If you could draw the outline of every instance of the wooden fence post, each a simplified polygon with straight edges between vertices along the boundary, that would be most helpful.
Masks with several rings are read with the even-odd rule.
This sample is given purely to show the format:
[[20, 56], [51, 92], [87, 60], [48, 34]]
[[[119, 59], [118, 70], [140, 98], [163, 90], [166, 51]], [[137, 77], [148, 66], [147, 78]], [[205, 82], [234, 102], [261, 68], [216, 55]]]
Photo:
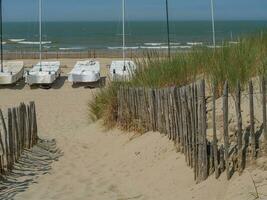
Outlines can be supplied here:
[[179, 116], [180, 132], [179, 141], [180, 139], [180, 150], [183, 154], [185, 152], [185, 148], [184, 137], [185, 133], [184, 132], [183, 114], [183, 109], [182, 94], [182, 88], [179, 88], [178, 93], [178, 100]]
[[193, 99], [192, 104], [193, 114], [192, 112], [193, 120], [193, 130], [194, 130], [192, 134], [193, 136], [193, 156], [194, 162], [194, 178], [195, 182], [197, 180], [198, 164], [198, 114], [197, 110], [198, 106], [197, 86], [195, 83], [194, 83], [192, 87], [192, 97]]
[[173, 139], [176, 146], [177, 146], [178, 129], [178, 119], [177, 115], [178, 117], [178, 112], [177, 107], [176, 100], [175, 96], [176, 98], [175, 92], [176, 94], [176, 89], [177, 88], [173, 87], [171, 89], [171, 103], [172, 107], [173, 123], [173, 136], [172, 140]]
[[264, 75], [262, 78], [262, 104], [263, 108], [262, 106], [263, 110], [263, 125], [264, 141], [264, 151], [266, 155], [267, 153], [267, 129], [266, 114], [266, 81]]
[[8, 133], [6, 125], [3, 114], [1, 108], [0, 111], [0, 125], [1, 125], [4, 137], [4, 142], [5, 150], [4, 155], [5, 153], [5, 162], [6, 166], [4, 166], [6, 171], [7, 169], [8, 171], [8, 167], [10, 162], [10, 153], [9, 144], [8, 137]]
[[202, 163], [203, 157], [203, 149], [202, 126], [202, 122], [201, 124], [202, 118], [202, 112], [201, 112], [203, 104], [202, 106], [202, 103], [201, 98], [202, 94], [202, 90], [200, 88], [200, 84], [198, 87], [198, 98], [197, 96], [198, 104], [198, 134], [197, 138], [198, 142], [198, 166], [197, 177], [197, 181], [198, 183], [202, 181], [202, 173], [203, 167]]
[[188, 101], [186, 89], [188, 88], [184, 87], [183, 86], [182, 100], [183, 120], [184, 128], [183, 132], [185, 137], [184, 138], [184, 152], [186, 160], [188, 167], [190, 164], [190, 160], [189, 156], [190, 152], [189, 147], [189, 139], [188, 120], [188, 114], [189, 116], [188, 109]]
[[9, 145], [10, 159], [10, 163], [8, 165], [8, 169], [11, 170], [14, 162], [15, 161], [14, 154], [14, 145], [13, 141], [14, 141], [13, 133], [12, 118], [12, 112], [10, 108], [8, 110], [8, 139], [9, 143], [8, 147]]
[[213, 94], [212, 95], [212, 112], [213, 135], [213, 146], [214, 160], [215, 176], [217, 178], [218, 178], [220, 174], [219, 175], [218, 153], [218, 142], [216, 130], [216, 89], [215, 84], [213, 84], [212, 91]]
[[220, 158], [219, 156], [220, 162], [219, 163], [220, 169], [220, 173], [222, 173], [225, 169], [225, 161], [224, 157], [225, 151], [223, 144], [220, 146], [219, 152]]
[[[0, 129], [0, 170], [0, 174], [3, 174], [5, 170], [3, 169], [5, 169], [4, 162], [5, 155], [6, 153], [4, 143], [2, 136], [2, 130]], [[2, 112], [0, 108], [0, 115], [2, 115]], [[3, 123], [0, 123], [0, 128], [3, 127], [1, 125]]]
[[193, 110], [193, 104], [192, 106], [193, 101], [193, 97], [192, 92], [193, 86], [189, 85], [187, 88], [187, 90], [188, 96], [187, 94], [188, 100], [188, 128], [189, 146], [189, 159], [190, 167], [193, 168], [194, 166], [194, 133], [194, 127]]
[[158, 92], [158, 118], [159, 122], [157, 123], [159, 123], [159, 127], [158, 131], [161, 133], [163, 133], [163, 127], [164, 123], [163, 118], [163, 111], [162, 104], [163, 106], [162, 100], [163, 102], [162, 95], [162, 89], [159, 89]]
[[236, 91], [236, 100], [235, 105], [236, 109], [237, 125], [237, 138], [238, 156], [238, 170], [239, 174], [241, 174], [243, 170], [243, 155], [242, 132], [242, 122], [241, 105], [241, 90], [240, 83], [238, 80]]
[[207, 143], [207, 115], [206, 117], [207, 111], [206, 101], [205, 90], [205, 82], [203, 79], [201, 82], [201, 92], [202, 110], [202, 130], [203, 154], [203, 180], [206, 180], [208, 177], [208, 166]]
[[256, 159], [256, 144], [255, 129], [255, 125], [254, 112], [254, 108], [253, 91], [253, 84], [251, 80], [249, 83], [249, 98], [250, 114], [250, 129], [251, 145], [251, 158], [252, 160]]
[[199, 88], [199, 94], [198, 99], [199, 103], [198, 110], [198, 135], [198, 141], [199, 145], [198, 152], [198, 177], [197, 182], [200, 182], [207, 179], [208, 175], [208, 169], [207, 140], [207, 120], [206, 113], [207, 111], [206, 106], [205, 87], [205, 82], [203, 79], [200, 83]]
[[229, 181], [230, 177], [230, 171], [229, 154], [229, 136], [228, 123], [229, 125], [228, 116], [228, 82], [226, 81], [224, 86], [223, 99], [223, 118], [224, 122], [223, 124], [224, 136], [225, 158], [225, 162], [227, 178]]

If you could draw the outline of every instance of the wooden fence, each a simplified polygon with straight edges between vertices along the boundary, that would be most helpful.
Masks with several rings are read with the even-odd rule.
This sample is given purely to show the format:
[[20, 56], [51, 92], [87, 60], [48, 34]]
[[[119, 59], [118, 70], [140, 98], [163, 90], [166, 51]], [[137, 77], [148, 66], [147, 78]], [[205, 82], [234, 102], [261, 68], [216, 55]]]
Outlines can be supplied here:
[[[70, 59], [77, 59], [96, 58], [118, 58], [122, 56], [120, 51], [112, 50], [114, 51], [108, 50], [89, 50], [87, 51], [44, 51], [42, 54], [43, 59], [65, 59], [69, 58]], [[5, 52], [4, 55], [4, 59], [8, 60], [27, 59], [39, 59], [39, 53], [37, 52], [17, 51], [15, 52]], [[139, 57], [144, 55], [144, 51], [131, 50], [127, 50], [126, 53], [129, 58]]]
[[[266, 94], [265, 81], [263, 78], [261, 95], [262, 107], [262, 129], [260, 134], [263, 134], [265, 139], [261, 143], [259, 133], [255, 133], [254, 103], [253, 100], [253, 85], [251, 81], [249, 84], [249, 107], [250, 113], [249, 128], [248, 135], [246, 130], [242, 125], [241, 96], [240, 84], [237, 84], [235, 99], [235, 113], [231, 113], [236, 116], [236, 124], [237, 129], [234, 135], [235, 140], [229, 137], [229, 87], [226, 81], [222, 98], [223, 100], [222, 110], [223, 116], [220, 123], [223, 127], [223, 140], [219, 141], [216, 128], [219, 122], [216, 118], [216, 96], [218, 97], [214, 86], [211, 97], [206, 95], [206, 89], [204, 80], [179, 88], [173, 87], [171, 88], [157, 89], [121, 87], [118, 92], [118, 105], [117, 122], [119, 126], [130, 130], [142, 129], [142, 131], [158, 131], [167, 135], [169, 139], [173, 140], [178, 150], [184, 154], [187, 165], [193, 169], [196, 182], [200, 182], [206, 180], [208, 176], [214, 173], [217, 179], [225, 170], [229, 180], [235, 171], [242, 173], [247, 163], [252, 162], [261, 155], [267, 145], [266, 108]], [[207, 117], [207, 113], [211, 114], [212, 137], [207, 137], [207, 127], [208, 129]], [[208, 100], [211, 100], [211, 109], [208, 109], [207, 104]]]
[[0, 176], [6, 174], [11, 171], [14, 165], [18, 160], [25, 149], [30, 149], [37, 144], [38, 137], [37, 132], [37, 124], [35, 104], [34, 102], [30, 102], [29, 106], [21, 103], [19, 107], [9, 108], [5, 119], [3, 112], [0, 108]]
[[[43, 51], [42, 55], [43, 59], [78, 59], [97, 58], [118, 58], [122, 57], [122, 53], [121, 50], [111, 50], [91, 49], [93, 50], [83, 51]], [[39, 52], [23, 51], [17, 51], [13, 52], [4, 52], [4, 59], [7, 60], [30, 59], [39, 59]], [[140, 57], [144, 57], [148, 52], [155, 52], [162, 56], [166, 56], [167, 54], [166, 50], [153, 50], [155, 51], [147, 50], [136, 50], [132, 49], [130, 50], [126, 50], [126, 57], [131, 59]], [[180, 51], [176, 50], [178, 51], [173, 51], [170, 53], [185, 52], [184, 50]]]

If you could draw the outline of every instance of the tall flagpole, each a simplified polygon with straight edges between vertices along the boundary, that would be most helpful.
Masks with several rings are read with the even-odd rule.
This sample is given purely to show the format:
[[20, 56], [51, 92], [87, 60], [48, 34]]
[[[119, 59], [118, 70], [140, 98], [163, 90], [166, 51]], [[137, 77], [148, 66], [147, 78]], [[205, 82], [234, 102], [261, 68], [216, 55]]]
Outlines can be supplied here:
[[216, 38], [215, 27], [214, 12], [214, 4], [213, 0], [211, 0], [211, 12], [212, 22], [212, 26], [213, 40], [213, 46], [215, 49], [216, 45]]
[[40, 67], [40, 71], [42, 71], [42, 0], [39, 0], [39, 57]]
[[166, 0], [166, 13], [167, 27], [167, 35], [168, 49], [168, 56], [170, 59], [170, 34], [169, 19], [169, 13], [168, 0]]
[[0, 18], [1, 22], [0, 27], [1, 41], [0, 40], [1, 44], [1, 72], [5, 71], [4, 70], [3, 67], [4, 69], [3, 62], [3, 15], [2, 4], [2, 0], [0, 0]]
[[124, 66], [125, 64], [125, 0], [122, 0], [122, 27], [123, 41], [123, 56]]

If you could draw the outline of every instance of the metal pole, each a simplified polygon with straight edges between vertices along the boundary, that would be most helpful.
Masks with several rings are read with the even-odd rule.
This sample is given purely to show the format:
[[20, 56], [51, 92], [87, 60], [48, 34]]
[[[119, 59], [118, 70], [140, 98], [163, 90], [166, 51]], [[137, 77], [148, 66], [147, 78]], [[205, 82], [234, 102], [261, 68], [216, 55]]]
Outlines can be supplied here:
[[122, 32], [123, 36], [123, 56], [124, 66], [125, 64], [125, 0], [122, 0], [122, 30], [123, 34]]
[[168, 4], [168, 0], [166, 0], [166, 13], [167, 27], [167, 32], [168, 46], [168, 56], [170, 59], [170, 34], [169, 19], [169, 11]]
[[212, 24], [213, 39], [213, 43], [214, 49], [216, 46], [216, 38], [215, 27], [214, 12], [214, 4], [213, 0], [211, 0], [211, 10]]
[[39, 0], [39, 57], [40, 67], [40, 71], [42, 71], [42, 0]]
[[1, 72], [5, 71], [4, 70], [3, 67], [4, 69], [3, 62], [3, 15], [2, 11], [3, 13], [2, 6], [2, 0], [0, 0], [0, 18], [1, 22], [0, 27], [1, 41], [0, 40], [1, 44]]

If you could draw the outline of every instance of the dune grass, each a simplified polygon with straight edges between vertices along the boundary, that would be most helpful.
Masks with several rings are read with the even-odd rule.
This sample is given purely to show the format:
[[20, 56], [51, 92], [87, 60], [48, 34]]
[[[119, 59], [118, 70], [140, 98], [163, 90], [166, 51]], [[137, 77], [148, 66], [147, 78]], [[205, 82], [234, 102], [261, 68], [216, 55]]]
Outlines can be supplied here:
[[174, 53], [170, 59], [163, 55], [157, 52], [146, 52], [142, 58], [139, 58], [135, 61], [138, 67], [136, 74], [130, 82], [120, 83], [111, 83], [108, 87], [97, 94], [94, 101], [90, 102], [90, 109], [96, 119], [103, 118], [106, 124], [113, 124], [116, 117], [116, 98], [119, 85], [128, 85], [140, 87], [149, 87], [158, 88], [170, 86], [180, 86], [188, 84], [200, 78], [205, 78], [210, 83], [216, 83], [219, 95], [222, 91], [223, 85], [227, 79], [231, 88], [235, 88], [237, 81], [240, 81], [241, 85], [244, 87], [252, 77], [259, 75], [266, 75], [267, 71], [267, 32], [263, 32], [240, 39], [237, 44], [230, 44], [226, 42], [219, 48], [214, 49], [197, 47], [186, 53]]
[[216, 83], [220, 88], [227, 79], [229, 82], [230, 86], [235, 86], [238, 79], [243, 86], [250, 78], [259, 74], [265, 74], [267, 67], [267, 33], [261, 33], [256, 35], [241, 39], [238, 44], [230, 44], [226, 41], [221, 48], [212, 49], [208, 48], [195, 48], [189, 53], [178, 53], [173, 55], [171, 59], [163, 58], [158, 53], [147, 53], [145, 57], [137, 62], [139, 67], [139, 69], [132, 81], [131, 84], [137, 86], [160, 87], [176, 85], [177, 86], [187, 84], [197, 79], [201, 76], [212, 82]]
[[111, 84], [105, 88], [99, 89], [101, 90], [97, 93], [96, 93], [92, 100], [89, 103], [89, 111], [91, 120], [95, 121], [99, 119], [103, 119], [104, 124], [107, 128], [115, 125], [117, 109], [117, 92], [119, 87], [119, 83], [113, 83]]

